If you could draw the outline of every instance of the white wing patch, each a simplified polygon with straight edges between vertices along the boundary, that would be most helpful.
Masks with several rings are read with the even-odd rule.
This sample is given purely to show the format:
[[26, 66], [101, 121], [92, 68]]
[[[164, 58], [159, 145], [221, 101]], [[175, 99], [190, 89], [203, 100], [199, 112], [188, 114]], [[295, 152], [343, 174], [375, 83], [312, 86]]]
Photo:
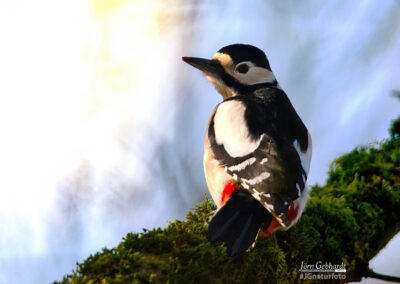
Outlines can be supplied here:
[[250, 137], [244, 117], [245, 111], [245, 106], [240, 101], [231, 100], [220, 104], [214, 116], [214, 130], [217, 144], [223, 145], [228, 154], [232, 157], [242, 157], [252, 152], [257, 149], [260, 143], [262, 136], [255, 140]]
[[310, 168], [310, 164], [312, 155], [312, 143], [310, 134], [308, 132], [308, 147], [306, 150], [306, 152], [302, 152], [299, 144], [298, 140], [295, 140], [293, 144], [300, 158], [302, 167], [305, 172], [306, 172], [307, 176]]
[[248, 184], [253, 185], [257, 184], [270, 177], [270, 173], [266, 172], [264, 172], [259, 175], [251, 179], [244, 179], [242, 178], [243, 181]]
[[250, 189], [249, 185], [245, 182], [243, 180], [241, 184], [245, 189]]
[[227, 169], [230, 171], [239, 171], [243, 170], [248, 166], [252, 165], [256, 160], [256, 158], [254, 157], [252, 157], [236, 165], [232, 166], [231, 166]]

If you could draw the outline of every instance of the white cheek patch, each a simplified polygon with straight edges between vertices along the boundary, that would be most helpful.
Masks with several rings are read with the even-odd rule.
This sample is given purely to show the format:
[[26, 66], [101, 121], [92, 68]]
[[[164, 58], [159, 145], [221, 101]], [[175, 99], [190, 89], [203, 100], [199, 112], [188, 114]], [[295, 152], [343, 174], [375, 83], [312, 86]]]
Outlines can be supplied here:
[[252, 66], [248, 63], [250, 67], [248, 72], [244, 74], [243, 74], [236, 72], [231, 76], [233, 76], [241, 83], [245, 85], [252, 85], [264, 83], [272, 83], [277, 80], [276, 79], [273, 73], [269, 70], [268, 69], [256, 66]]
[[310, 168], [310, 164], [312, 156], [312, 142], [310, 134], [308, 132], [308, 147], [305, 152], [302, 152], [298, 141], [296, 139], [293, 144], [300, 158], [302, 167], [305, 172], [306, 172], [307, 176]]
[[230, 100], [232, 101], [227, 101], [220, 104], [214, 116], [214, 130], [217, 144], [223, 145], [228, 154], [232, 157], [241, 157], [253, 152], [253, 151], [257, 149], [260, 143], [262, 136], [256, 140], [251, 139], [247, 127], [244, 117], [245, 111], [245, 107], [240, 101]]

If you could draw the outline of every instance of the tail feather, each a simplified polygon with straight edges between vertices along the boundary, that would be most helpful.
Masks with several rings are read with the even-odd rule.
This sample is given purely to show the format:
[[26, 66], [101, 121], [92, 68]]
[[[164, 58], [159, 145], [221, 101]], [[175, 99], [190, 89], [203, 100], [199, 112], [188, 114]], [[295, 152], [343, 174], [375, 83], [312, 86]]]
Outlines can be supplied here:
[[254, 242], [260, 228], [263, 223], [270, 223], [272, 219], [272, 215], [255, 199], [246, 191], [241, 190], [235, 192], [224, 206], [218, 211], [209, 224], [208, 239], [213, 245], [220, 242], [227, 242], [228, 256], [234, 260], [248, 249]]

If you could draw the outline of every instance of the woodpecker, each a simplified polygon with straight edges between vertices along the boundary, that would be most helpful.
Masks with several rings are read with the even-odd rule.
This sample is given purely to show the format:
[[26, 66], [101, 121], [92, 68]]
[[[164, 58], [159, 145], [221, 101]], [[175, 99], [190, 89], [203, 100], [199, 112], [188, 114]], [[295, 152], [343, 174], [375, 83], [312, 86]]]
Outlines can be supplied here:
[[202, 71], [224, 99], [216, 107], [209, 120], [206, 132], [203, 161], [206, 180], [211, 195], [217, 207], [217, 211], [210, 221], [208, 229], [208, 239], [212, 244], [226, 242], [229, 257], [234, 260], [253, 246], [258, 236], [269, 236], [278, 229], [287, 229], [299, 219], [305, 206], [307, 198], [306, 182], [310, 166], [312, 151], [311, 135], [295, 110], [286, 94], [279, 85], [271, 69], [268, 59], [263, 51], [251, 45], [234, 44], [222, 48], [210, 60], [196, 57], [182, 57], [183, 61]]

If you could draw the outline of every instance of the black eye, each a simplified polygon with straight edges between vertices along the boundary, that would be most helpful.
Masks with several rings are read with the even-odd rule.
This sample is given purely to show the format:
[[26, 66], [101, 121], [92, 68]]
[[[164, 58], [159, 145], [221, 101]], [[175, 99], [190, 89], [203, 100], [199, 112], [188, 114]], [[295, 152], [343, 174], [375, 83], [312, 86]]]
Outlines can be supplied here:
[[242, 64], [238, 66], [237, 65], [236, 71], [240, 73], [244, 73], [243, 74], [248, 72], [249, 68], [250, 67], [246, 64]]

